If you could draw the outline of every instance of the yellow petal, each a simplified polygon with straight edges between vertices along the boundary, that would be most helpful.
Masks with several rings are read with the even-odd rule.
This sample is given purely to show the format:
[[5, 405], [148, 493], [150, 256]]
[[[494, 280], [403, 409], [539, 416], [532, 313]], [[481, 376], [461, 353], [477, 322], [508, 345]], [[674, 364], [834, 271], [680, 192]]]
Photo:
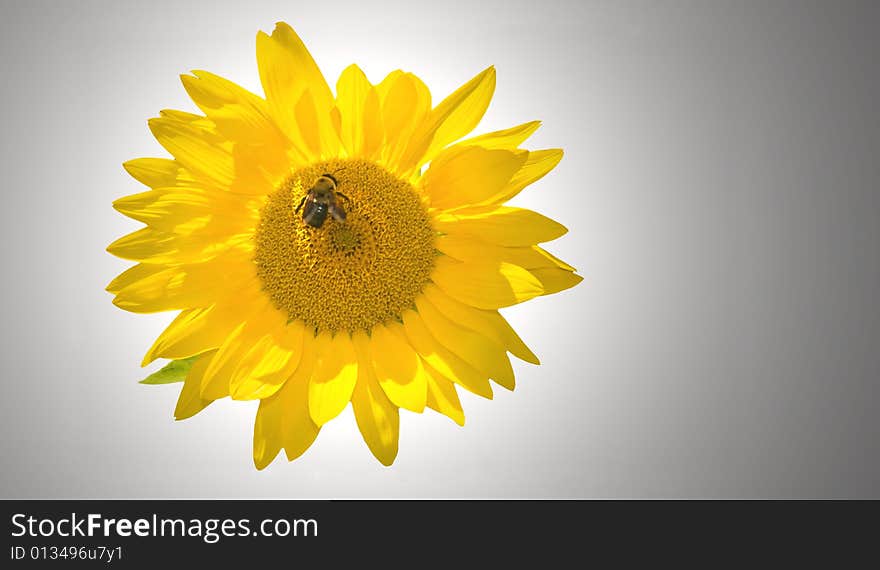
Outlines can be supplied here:
[[156, 189], [123, 197], [112, 202], [114, 209], [133, 219], [140, 221], [155, 229], [169, 231], [196, 218], [209, 218], [213, 220], [221, 220], [226, 227], [246, 227], [254, 222], [247, 207], [247, 201], [241, 197], [224, 192], [206, 190], [194, 188], [182, 188], [171, 187]]
[[400, 165], [401, 171], [407, 171], [433, 159], [440, 150], [472, 131], [482, 118], [493, 96], [496, 80], [495, 68], [490, 66], [454, 92], [428, 113], [424, 120], [415, 131]]
[[375, 378], [369, 354], [369, 340], [361, 330], [354, 334], [354, 345], [358, 350], [358, 377], [351, 400], [357, 424], [364, 440], [375, 457], [386, 466], [393, 463], [398, 451], [399, 429], [399, 410], [388, 398]]
[[118, 239], [107, 247], [108, 252], [118, 257], [125, 259], [158, 264], [202, 263], [224, 254], [232, 255], [236, 252], [252, 251], [253, 246], [251, 233], [240, 233], [226, 236], [221, 229], [220, 234], [209, 231], [190, 232], [186, 235], [163, 231], [148, 226]]
[[274, 396], [260, 401], [254, 424], [253, 447], [253, 457], [255, 466], [258, 470], [262, 470], [272, 462], [283, 447], [283, 440], [281, 428], [281, 421], [284, 411], [280, 403], [280, 393]]
[[566, 264], [560, 265], [561, 262], [537, 246], [521, 247], [507, 247], [479, 240], [475, 238], [461, 235], [441, 235], [436, 238], [435, 243], [436, 248], [443, 253], [460, 261], [475, 262], [490, 260], [500, 262], [508, 262], [526, 269], [571, 267]]
[[174, 160], [161, 158], [139, 158], [122, 163], [125, 170], [134, 178], [143, 184], [152, 188], [169, 187], [191, 187], [197, 185], [195, 178]]
[[537, 130], [541, 125], [540, 121], [532, 121], [511, 128], [488, 133], [458, 142], [458, 145], [473, 145], [491, 149], [500, 149], [515, 150]]
[[239, 288], [252, 277], [247, 266], [237, 259], [220, 258], [204, 263], [176, 266], [167, 268], [131, 283], [119, 290], [112, 302], [118, 307], [128, 311], [139, 313], [148, 313], [211, 306], [225, 292]]
[[[218, 349], [211, 363], [203, 376], [200, 391], [203, 398], [210, 399], [216, 399], [229, 395], [230, 382], [229, 377], [236, 366], [240, 352], [246, 339], [244, 331], [248, 321], [243, 320], [224, 340]], [[217, 357], [222, 351], [222, 360]]]
[[510, 180], [504, 190], [491, 200], [495, 203], [502, 203], [511, 199], [527, 186], [540, 179], [552, 170], [563, 158], [563, 149], [550, 149], [546, 150], [530, 151], [526, 161]]
[[322, 128], [332, 129], [330, 122], [330, 111], [333, 107], [332, 94], [321, 72], [301, 40], [290, 26], [282, 22], [278, 22], [271, 37], [260, 31], [257, 37], [257, 56], [259, 73], [270, 111], [282, 130], [295, 145], [303, 148], [302, 133], [296, 122], [295, 109], [304, 92], [309, 88], [317, 112], [322, 118]]
[[262, 399], [270, 396], [277, 391], [298, 366], [301, 357], [304, 329], [302, 321], [286, 322], [288, 316], [277, 311], [271, 311], [272, 315], [269, 322], [270, 331], [259, 338], [241, 359], [230, 380], [230, 393], [233, 399], [241, 400]]
[[120, 237], [110, 244], [106, 249], [110, 254], [123, 259], [136, 260], [144, 262], [165, 263], [165, 260], [154, 261], [155, 257], [160, 257], [169, 250], [173, 250], [173, 243], [178, 237], [173, 234], [156, 230], [152, 228], [146, 227]]
[[427, 387], [425, 373], [419, 357], [403, 336], [394, 330], [401, 326], [397, 323], [390, 323], [387, 327], [381, 324], [374, 325], [370, 340], [370, 351], [377, 380], [394, 405], [419, 413], [425, 408]]
[[530, 270], [530, 271], [540, 282], [545, 295], [562, 291], [570, 288], [581, 282], [584, 278], [569, 271], [557, 268], [539, 268]]
[[131, 284], [149, 277], [166, 269], [166, 266], [162, 265], [149, 264], [139, 263], [122, 272], [107, 285], [105, 290], [110, 293], [115, 294]]
[[528, 246], [556, 239], [568, 232], [566, 228], [553, 220], [531, 210], [502, 206], [503, 207], [466, 210], [461, 210], [454, 213], [438, 213], [433, 222], [435, 229], [441, 232], [453, 235], [472, 236], [493, 243], [506, 246]]
[[423, 291], [425, 296], [435, 308], [454, 322], [475, 331], [485, 337], [491, 339], [522, 360], [535, 364], [540, 364], [538, 359], [501, 315], [497, 311], [480, 309], [458, 302], [444, 293], [435, 284], [427, 284]]
[[297, 369], [279, 392], [283, 409], [282, 427], [283, 441], [287, 458], [291, 461], [298, 457], [308, 449], [317, 436], [321, 428], [313, 422], [310, 416], [308, 401], [309, 380], [314, 368], [315, 363], [314, 336], [308, 329], [303, 338], [303, 355]]
[[360, 68], [353, 64], [344, 70], [337, 83], [337, 108], [339, 112], [339, 130], [340, 138], [350, 157], [361, 157], [372, 159], [381, 147], [384, 137], [378, 92], [369, 82]]
[[167, 117], [153, 118], [148, 122], [150, 129], [160, 144], [181, 164], [200, 181], [221, 189], [229, 187], [234, 178], [235, 168], [229, 148], [218, 144], [217, 136], [201, 128]]
[[435, 265], [431, 278], [446, 294], [463, 303], [482, 309], [495, 309], [516, 304], [543, 294], [541, 283], [528, 271], [511, 263], [486, 261], [460, 262], [446, 256], [438, 256], [435, 261]]
[[417, 309], [424, 323], [435, 339], [476, 369], [510, 390], [514, 388], [514, 374], [508, 357], [505, 348], [494, 340], [455, 323], [437, 309], [426, 297], [422, 296], [416, 300]]
[[331, 337], [330, 332], [324, 331], [317, 337], [315, 350], [318, 360], [310, 381], [308, 397], [310, 413], [313, 421], [320, 426], [333, 419], [342, 412], [350, 400], [358, 377], [357, 367], [357, 359], [351, 339], [347, 332], [340, 332]]
[[539, 246], [521, 247], [506, 247], [482, 241], [473, 237], [461, 235], [440, 235], [435, 240], [435, 245], [438, 250], [447, 255], [460, 261], [474, 261], [487, 260], [508, 262], [529, 270], [554, 268], [572, 272], [576, 271], [574, 267], [561, 260]]
[[458, 424], [464, 426], [465, 417], [454, 384], [441, 375], [427, 364], [425, 366], [428, 376], [428, 389], [427, 406], [432, 409], [448, 417]]
[[552, 261], [555, 266], [561, 269], [574, 272], [576, 269], [562, 260], [540, 247], [536, 246], [535, 245], [535, 249], [539, 251], [543, 255]]
[[404, 330], [410, 343], [427, 365], [447, 379], [460, 385], [471, 392], [492, 400], [493, 392], [486, 375], [482, 374], [442, 345], [431, 334], [418, 313], [412, 310], [408, 310], [403, 313]]
[[201, 398], [200, 391], [201, 379], [211, 360], [214, 353], [210, 352], [203, 355], [193, 364], [184, 381], [182, 389], [175, 408], [174, 415], [176, 420], [181, 420], [186, 419], [195, 415], [214, 401], [212, 400]]
[[357, 65], [352, 64], [343, 71], [337, 82], [337, 95], [336, 106], [339, 111], [339, 127], [340, 139], [349, 156], [356, 157], [362, 154], [364, 143], [364, 124], [366, 100], [369, 93], [373, 88], [363, 72]]
[[254, 463], [258, 469], [263, 469], [276, 457], [281, 448], [285, 449], [289, 461], [298, 457], [307, 450], [317, 437], [321, 427], [314, 424], [309, 415], [308, 404], [308, 386], [314, 363], [314, 337], [307, 332], [303, 337], [302, 358], [294, 373], [273, 396], [260, 400], [254, 428]]
[[385, 136], [385, 143], [383, 151], [383, 161], [391, 170], [396, 171], [400, 160], [410, 141], [413, 131], [422, 121], [431, 106], [430, 92], [421, 80], [412, 74], [396, 71], [388, 75], [377, 87], [380, 98]]
[[515, 173], [522, 167], [528, 156], [527, 151], [490, 150], [475, 146], [463, 147], [456, 146], [446, 151], [432, 163], [423, 178], [423, 187], [430, 200], [431, 206], [440, 209], [448, 209], [479, 204], [489, 201], [502, 192]]
[[159, 114], [161, 119], [185, 125], [201, 131], [210, 140], [222, 143], [228, 148], [230, 144], [225, 138], [216, 131], [216, 126], [211, 120], [204, 116], [184, 111], [171, 109], [163, 109]]

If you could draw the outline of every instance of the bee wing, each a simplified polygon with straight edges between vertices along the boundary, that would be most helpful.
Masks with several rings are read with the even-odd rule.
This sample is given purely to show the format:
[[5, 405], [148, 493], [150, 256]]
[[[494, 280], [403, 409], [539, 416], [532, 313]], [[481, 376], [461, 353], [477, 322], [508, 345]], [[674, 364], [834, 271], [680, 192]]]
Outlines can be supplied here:
[[306, 195], [301, 200], [295, 211], [296, 214], [298, 214], [303, 205], [308, 198], [310, 196]]
[[346, 213], [343, 207], [335, 200], [329, 204], [328, 207], [329, 212], [334, 219], [340, 222], [345, 221], [346, 217]]

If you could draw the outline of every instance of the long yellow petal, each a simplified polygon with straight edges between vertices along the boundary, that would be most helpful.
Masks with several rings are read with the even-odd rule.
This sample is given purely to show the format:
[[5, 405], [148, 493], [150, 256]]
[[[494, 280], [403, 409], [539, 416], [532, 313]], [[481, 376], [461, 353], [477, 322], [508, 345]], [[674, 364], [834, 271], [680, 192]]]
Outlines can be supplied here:
[[515, 150], [537, 130], [541, 126], [541, 121], [532, 121], [511, 128], [488, 133], [460, 141], [457, 145], [472, 145], [479, 146], [490, 149], [500, 149]]
[[250, 233], [242, 233], [226, 235], [205, 231], [191, 232], [187, 236], [146, 227], [121, 237], [107, 247], [108, 252], [123, 259], [158, 264], [174, 264], [206, 262], [223, 254], [232, 254], [237, 251], [251, 251], [253, 247]]
[[337, 94], [336, 105], [340, 112], [340, 120], [339, 129], [340, 139], [349, 156], [357, 157], [362, 154], [364, 144], [364, 125], [366, 100], [372, 86], [361, 69], [353, 63], [343, 71], [338, 80], [336, 90]]
[[432, 207], [440, 209], [451, 209], [485, 202], [492, 199], [500, 193], [525, 162], [528, 155], [527, 151], [490, 150], [475, 146], [455, 147], [446, 151], [432, 163], [422, 179], [422, 187], [429, 198]]
[[223, 192], [192, 188], [163, 187], [140, 193], [126, 196], [113, 201], [114, 209], [133, 219], [140, 221], [155, 229], [169, 231], [196, 218], [212, 219], [221, 221], [225, 227], [244, 227], [254, 224], [246, 197]]
[[343, 331], [331, 336], [329, 332], [324, 331], [317, 337], [315, 350], [318, 360], [309, 384], [308, 398], [310, 415], [315, 424], [321, 426], [336, 417], [344, 410], [351, 398], [358, 376], [358, 363], [354, 347], [348, 333]]
[[339, 112], [339, 129], [340, 139], [348, 153], [348, 156], [372, 159], [381, 147], [384, 137], [378, 92], [370, 83], [361, 69], [353, 64], [343, 71], [337, 83], [337, 108]]
[[197, 186], [197, 180], [174, 159], [154, 158], [138, 158], [122, 163], [125, 170], [134, 178], [143, 184], [151, 188], [170, 187], [190, 187]]
[[420, 316], [433, 337], [451, 351], [480, 371], [510, 390], [514, 388], [514, 374], [508, 357], [505, 348], [494, 340], [455, 323], [437, 309], [426, 297], [422, 296], [415, 301]]
[[400, 170], [408, 171], [434, 158], [441, 149], [471, 132], [481, 120], [494, 94], [496, 79], [495, 68], [490, 66], [447, 97], [430, 112], [416, 129], [400, 163]]
[[276, 456], [283, 447], [288, 458], [292, 460], [304, 453], [316, 439], [320, 429], [310, 418], [308, 408], [308, 386], [314, 363], [313, 335], [307, 331], [303, 338], [302, 358], [294, 373], [288, 378], [279, 391], [272, 396], [261, 400], [255, 421], [253, 451], [255, 467], [263, 470]]
[[503, 207], [463, 210], [452, 213], [438, 213], [433, 220], [434, 227], [440, 232], [455, 235], [472, 236], [493, 243], [506, 246], [528, 246], [553, 240], [565, 234], [568, 230], [556, 221], [530, 210], [512, 207], [502, 206]]
[[570, 288], [580, 283], [583, 279], [582, 277], [569, 271], [557, 268], [540, 268], [531, 270], [530, 273], [539, 280], [543, 289], [545, 295], [559, 292]]
[[[296, 147], [303, 148], [302, 132], [297, 124], [295, 112], [296, 106], [305, 91], [310, 90], [317, 113], [321, 118], [322, 129], [333, 129], [330, 120], [330, 112], [333, 107], [333, 97], [323, 75], [301, 40], [289, 25], [279, 21], [270, 37], [261, 31], [257, 37], [257, 56], [259, 73], [270, 111], [284, 132]], [[305, 152], [306, 157], [310, 154]]]
[[185, 378], [174, 412], [174, 416], [176, 420], [181, 420], [186, 419], [195, 415], [214, 401], [202, 398], [200, 394], [201, 379], [213, 356], [214, 352], [210, 352], [203, 355], [195, 362]]
[[369, 339], [361, 330], [354, 334], [354, 345], [358, 352], [358, 377], [351, 400], [353, 409], [358, 427], [366, 444], [375, 457], [383, 464], [387, 466], [393, 463], [398, 451], [399, 431], [399, 409], [387, 397], [375, 377], [369, 355]]
[[438, 256], [435, 261], [435, 265], [431, 278], [446, 294], [463, 303], [483, 309], [496, 309], [513, 305], [543, 294], [544, 290], [539, 280], [528, 271], [518, 266], [509, 263], [488, 261], [460, 262], [445, 256]]
[[549, 268], [560, 268], [559, 261], [537, 246], [521, 247], [507, 247], [484, 241], [469, 236], [448, 234], [439, 236], [435, 240], [435, 247], [443, 253], [460, 261], [472, 262], [487, 261], [508, 262], [526, 269]]
[[428, 372], [428, 388], [427, 407], [428, 407], [452, 419], [457, 424], [463, 426], [465, 421], [464, 413], [457, 393], [454, 384], [441, 375], [429, 365], [425, 364], [426, 371]]
[[138, 313], [146, 313], [204, 307], [214, 304], [223, 293], [243, 286], [248, 280], [256, 277], [255, 272], [239, 259], [228, 259], [224, 257], [203, 263], [169, 267], [133, 282], [118, 291], [112, 303], [122, 309]]
[[[271, 37], [261, 32], [257, 36], [257, 64], [270, 112], [294, 146], [302, 150], [305, 158], [318, 159], [322, 154], [329, 158], [337, 153], [339, 140], [335, 135], [330, 116], [333, 105], [333, 96], [322, 73], [303, 43], [290, 26], [280, 21], [275, 27]], [[297, 107], [306, 91], [310, 92], [311, 104], [314, 108], [317, 128], [322, 145], [321, 152], [316, 154], [314, 146], [304, 145], [305, 138], [316, 134], [297, 122], [299, 113]]]
[[570, 271], [575, 272], [576, 268], [570, 265], [565, 262], [544, 249], [535, 245], [535, 249], [537, 250], [544, 256], [551, 260], [556, 267]]
[[284, 411], [280, 403], [280, 393], [272, 397], [261, 400], [255, 418], [253, 440], [253, 454], [254, 464], [257, 469], [261, 470], [268, 466], [275, 458], [283, 447], [283, 439], [281, 427], [281, 422]]
[[203, 132], [206, 137], [219, 143], [223, 146], [228, 149], [232, 143], [228, 141], [216, 131], [216, 126], [210, 119], [205, 116], [180, 110], [170, 109], [164, 109], [159, 111], [160, 119], [173, 122], [187, 126]]
[[563, 149], [548, 149], [528, 152], [528, 158], [519, 170], [512, 177], [503, 191], [489, 200], [494, 203], [502, 203], [511, 199], [527, 186], [542, 178], [554, 168], [563, 159]]
[[410, 141], [413, 133], [431, 107], [431, 93], [421, 80], [413, 74], [396, 71], [388, 75], [377, 87], [381, 102], [385, 140], [382, 157], [384, 164], [394, 171], [398, 170], [398, 164]]
[[311, 375], [314, 370], [315, 362], [314, 337], [311, 331], [307, 330], [304, 336], [302, 359], [297, 369], [281, 390], [281, 404], [283, 408], [282, 428], [283, 442], [287, 458], [290, 462], [303, 454], [313, 443], [321, 428], [312, 421], [309, 411], [308, 396]]
[[426, 402], [427, 384], [424, 370], [419, 357], [403, 335], [393, 330], [401, 326], [397, 323], [390, 323], [386, 326], [381, 324], [373, 326], [370, 342], [370, 351], [377, 380], [391, 401], [398, 406], [419, 413], [423, 412]]
[[572, 272], [576, 269], [538, 246], [516, 247], [508, 247], [483, 241], [471, 236], [446, 234], [439, 236], [434, 240], [437, 250], [459, 261], [484, 261], [488, 260], [511, 263], [530, 270], [542, 268], [557, 268]]
[[426, 298], [443, 314], [453, 321], [479, 333], [487, 338], [491, 339], [522, 360], [535, 364], [540, 364], [539, 360], [520, 338], [510, 325], [497, 311], [480, 309], [458, 302], [444, 293], [440, 288], [433, 284], [427, 284], [423, 291]]
[[408, 310], [403, 313], [404, 329], [407, 339], [426, 364], [447, 379], [460, 385], [471, 392], [488, 399], [494, 396], [486, 374], [482, 374], [438, 342], [431, 334], [418, 313], [412, 310]]
[[105, 290], [110, 293], [115, 294], [130, 285], [154, 275], [167, 269], [165, 265], [139, 263], [122, 272], [116, 277], [106, 286]]

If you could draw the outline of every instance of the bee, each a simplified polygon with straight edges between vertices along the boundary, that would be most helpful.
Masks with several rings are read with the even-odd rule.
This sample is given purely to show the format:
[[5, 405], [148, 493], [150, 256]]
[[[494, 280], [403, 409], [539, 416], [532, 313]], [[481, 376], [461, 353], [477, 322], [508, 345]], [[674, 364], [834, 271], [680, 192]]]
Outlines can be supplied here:
[[320, 228], [324, 224], [328, 213], [337, 221], [342, 222], [346, 221], [346, 211], [337, 199], [339, 197], [343, 198], [350, 204], [350, 198], [338, 191], [339, 181], [331, 174], [324, 172], [315, 182], [300, 202], [294, 213], [298, 214], [301, 208], [303, 212], [302, 218], [309, 225], [315, 228]]

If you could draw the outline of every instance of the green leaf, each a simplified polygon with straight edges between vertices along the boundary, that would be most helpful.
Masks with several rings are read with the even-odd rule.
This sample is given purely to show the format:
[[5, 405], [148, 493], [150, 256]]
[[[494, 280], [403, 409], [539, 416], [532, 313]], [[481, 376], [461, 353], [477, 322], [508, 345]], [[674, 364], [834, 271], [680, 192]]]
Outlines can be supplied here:
[[165, 384], [185, 381], [184, 380], [198, 356], [194, 356], [186, 359], [174, 360], [169, 363], [161, 369], [142, 380], [138, 383], [145, 384]]

